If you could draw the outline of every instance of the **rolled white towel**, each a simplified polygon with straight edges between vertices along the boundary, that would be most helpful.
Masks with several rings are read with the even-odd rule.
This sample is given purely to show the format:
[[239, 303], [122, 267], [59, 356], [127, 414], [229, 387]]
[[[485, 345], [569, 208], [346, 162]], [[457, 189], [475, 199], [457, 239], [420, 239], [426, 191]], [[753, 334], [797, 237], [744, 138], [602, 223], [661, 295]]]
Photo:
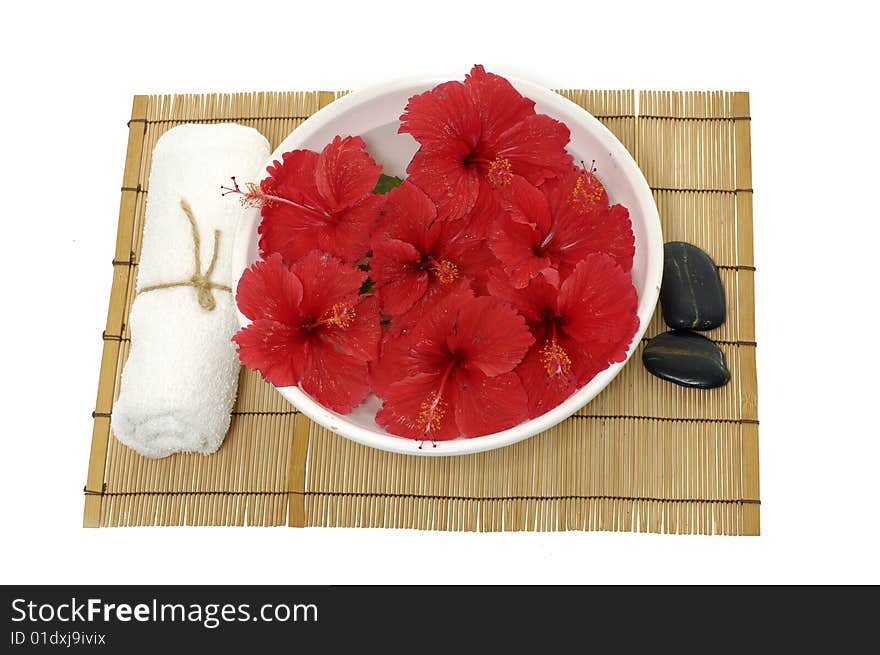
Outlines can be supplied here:
[[[122, 374], [121, 392], [112, 412], [112, 426], [118, 439], [144, 456], [158, 458], [177, 452], [214, 453], [226, 435], [237, 388], [239, 365], [232, 337], [237, 328], [231, 289], [231, 255], [233, 234], [245, 210], [237, 201], [221, 197], [220, 187], [234, 175], [244, 179], [258, 179], [270, 152], [266, 139], [252, 128], [231, 124], [213, 125], [181, 125], [161, 136], [153, 152], [136, 297], [130, 314], [131, 350]], [[196, 269], [196, 242], [201, 260]]]

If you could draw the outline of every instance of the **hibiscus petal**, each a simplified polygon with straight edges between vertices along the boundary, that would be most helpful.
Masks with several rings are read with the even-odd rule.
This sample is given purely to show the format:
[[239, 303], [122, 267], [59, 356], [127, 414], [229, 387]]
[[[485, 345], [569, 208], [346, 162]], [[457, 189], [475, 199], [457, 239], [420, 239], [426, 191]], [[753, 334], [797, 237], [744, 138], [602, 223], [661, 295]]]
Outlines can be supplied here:
[[[442, 370], [448, 365], [449, 354], [445, 344], [445, 338], [454, 322], [459, 306], [474, 295], [466, 280], [462, 280], [454, 284], [442, 287], [443, 291], [438, 293], [429, 299], [427, 295], [406, 314], [392, 319], [391, 329], [383, 332], [379, 360], [370, 365], [374, 391], [381, 396], [384, 389], [397, 380], [412, 374]], [[412, 318], [406, 328], [399, 327], [399, 321]]]
[[428, 272], [420, 269], [416, 266], [421, 262], [422, 254], [409, 243], [395, 239], [383, 239], [374, 241], [370, 275], [375, 282], [376, 291], [380, 298], [384, 312], [392, 317], [407, 312], [424, 294], [428, 286]]
[[493, 148], [496, 157], [509, 159], [513, 172], [524, 177], [535, 186], [540, 185], [544, 180], [555, 177], [572, 169], [572, 159], [565, 149], [570, 137], [569, 129], [562, 123], [542, 114], [527, 117], [500, 136]]
[[441, 375], [436, 373], [422, 373], [407, 377], [392, 384], [384, 395], [382, 407], [376, 416], [376, 422], [390, 433], [414, 439], [427, 440], [448, 440], [456, 437], [460, 434], [454, 419], [457, 412], [451, 402], [451, 393], [440, 394]]
[[437, 286], [433, 292], [429, 291], [409, 312], [392, 320], [390, 335], [386, 340], [379, 366], [384, 372], [379, 373], [379, 378], [388, 379], [394, 376], [395, 369], [397, 379], [419, 372], [434, 372], [445, 369], [449, 362], [450, 354], [446, 344], [446, 338], [453, 326], [461, 304], [474, 296], [466, 279], [451, 285]]
[[558, 306], [562, 330], [573, 339], [583, 344], [596, 343], [610, 344], [617, 353], [625, 352], [639, 324], [637, 313], [638, 299], [630, 274], [622, 270], [610, 256], [594, 253], [578, 264], [574, 271], [561, 285], [558, 300]]
[[482, 139], [492, 144], [500, 135], [527, 117], [535, 114], [533, 101], [523, 96], [504, 78], [495, 74], [487, 73], [481, 65], [476, 65], [465, 78], [464, 85], [479, 116], [482, 128]]
[[[522, 362], [515, 371], [520, 378], [528, 398], [529, 418], [534, 418], [543, 414], [555, 407], [572, 395], [577, 388], [577, 378], [573, 365], [568, 369], [553, 368], [550, 374], [547, 369], [546, 353], [542, 352], [546, 347], [546, 343], [542, 341], [533, 345]], [[576, 353], [565, 351], [566, 355], [576, 358]]]
[[501, 188], [500, 197], [500, 204], [514, 222], [523, 223], [531, 226], [535, 226], [540, 233], [545, 234], [549, 231], [551, 223], [551, 216], [547, 200], [543, 192], [530, 183], [522, 176], [514, 175], [509, 183]]
[[432, 372], [445, 368], [448, 364], [449, 352], [447, 337], [453, 330], [460, 313], [460, 308], [473, 298], [473, 293], [464, 279], [455, 284], [442, 287], [443, 291], [438, 293], [430, 302], [423, 305], [421, 315], [411, 332], [412, 343], [408, 355], [411, 364], [403, 366], [408, 371]]
[[631, 270], [634, 253], [634, 237], [628, 210], [620, 205], [609, 206], [603, 201], [586, 209], [575, 190], [583, 174], [573, 173], [560, 180], [549, 181], [541, 188], [546, 192], [553, 217], [553, 238], [546, 252], [557, 262], [563, 277], [568, 276], [577, 264], [591, 253], [606, 253], [613, 257], [626, 273]]
[[356, 300], [359, 291], [368, 274], [354, 266], [342, 262], [332, 255], [315, 250], [311, 252], [290, 267], [303, 283], [303, 296], [300, 305], [300, 312], [303, 317], [318, 321], [338, 303], [350, 303]]
[[543, 276], [536, 277], [525, 287], [520, 289], [516, 288], [503, 268], [497, 267], [490, 270], [488, 276], [487, 289], [489, 294], [512, 305], [530, 324], [542, 321], [549, 316], [556, 316], [556, 300], [558, 293], [558, 289], [547, 282]]
[[[461, 277], [451, 284], [442, 284], [433, 274], [429, 279], [427, 289], [422, 297], [407, 312], [391, 318], [391, 333], [395, 335], [411, 333], [432, 314], [440, 308], [458, 302], [455, 298], [460, 298], [460, 293], [464, 292], [469, 297], [473, 297], [472, 280], [466, 277]], [[453, 300], [449, 301], [450, 296]]]
[[320, 199], [316, 186], [315, 173], [319, 156], [316, 152], [309, 150], [294, 150], [283, 154], [281, 162], [277, 160], [267, 167], [268, 177], [261, 181], [261, 187], [264, 192], [298, 202], [306, 201], [311, 205]]
[[612, 206], [602, 215], [596, 217], [595, 222], [591, 221], [590, 228], [590, 237], [596, 251], [606, 253], [613, 257], [620, 267], [627, 272], [631, 271], [635, 249], [635, 241], [628, 209], [621, 205], [617, 204]]
[[519, 424], [528, 418], [528, 400], [520, 378], [512, 372], [492, 377], [488, 377], [479, 372], [460, 369], [455, 377], [451, 404], [455, 411], [455, 422], [462, 436], [469, 438], [483, 436], [511, 428]]
[[311, 339], [307, 360], [301, 383], [302, 389], [322, 405], [341, 414], [346, 414], [365, 399], [369, 393], [367, 363], [340, 352], [331, 344], [318, 339]]
[[337, 214], [334, 222], [325, 227], [316, 228], [318, 239], [319, 248], [338, 257], [344, 262], [353, 263], [360, 261], [368, 253], [370, 241], [380, 214], [383, 203], [383, 197], [375, 194], [365, 198], [357, 204]]
[[462, 357], [463, 366], [471, 370], [477, 369], [487, 376], [494, 376], [511, 371], [519, 364], [534, 340], [522, 316], [505, 303], [495, 298], [483, 296], [462, 303], [456, 320], [446, 339], [448, 350]]
[[279, 254], [272, 254], [264, 261], [257, 261], [242, 274], [237, 287], [236, 301], [241, 312], [251, 320], [268, 319], [292, 325], [299, 316], [299, 307], [303, 294], [303, 288], [299, 278], [285, 266]]
[[467, 216], [474, 206], [479, 193], [481, 182], [478, 167], [464, 165], [465, 158], [470, 154], [464, 143], [456, 142], [439, 146], [423, 145], [416, 153], [407, 168], [409, 180], [423, 190], [436, 203], [438, 220], [458, 220]]
[[366, 151], [364, 141], [359, 137], [344, 137], [336, 136], [333, 141], [324, 148], [317, 162], [315, 182], [317, 188], [331, 211], [337, 212], [350, 207], [371, 193], [379, 179], [382, 169]]
[[429, 229], [436, 219], [436, 208], [432, 200], [418, 187], [408, 180], [384, 196], [385, 200], [382, 212], [384, 218], [380, 229], [382, 236], [397, 239], [409, 243], [422, 252], [427, 252], [433, 244], [428, 235]]
[[585, 341], [573, 338], [563, 332], [558, 335], [558, 343], [572, 359], [572, 373], [579, 388], [586, 384], [600, 372], [604, 370], [614, 363], [624, 361], [626, 353], [626, 346], [621, 347], [617, 344], [610, 344], [597, 341]]
[[493, 253], [501, 262], [515, 288], [525, 288], [530, 280], [544, 272], [551, 283], [559, 279], [553, 274], [551, 261], [548, 257], [536, 254], [536, 248], [541, 243], [542, 235], [536, 228], [523, 223], [516, 222], [506, 216], [497, 221], [489, 238], [489, 245]]
[[313, 226], [315, 217], [310, 213], [283, 204], [274, 204], [270, 206], [264, 206], [261, 211], [262, 219], [258, 229], [260, 236], [259, 246], [262, 258], [266, 258], [273, 253], [280, 253], [286, 263], [294, 262], [312, 250], [318, 248], [318, 232]]
[[361, 300], [354, 306], [354, 319], [345, 327], [335, 325], [325, 328], [321, 333], [322, 337], [333, 343], [344, 353], [362, 361], [371, 361], [378, 357], [379, 342], [381, 337], [381, 329], [378, 305], [378, 299], [373, 296], [360, 296]]
[[369, 371], [372, 390], [378, 397], [384, 397], [389, 387], [399, 380], [416, 372], [413, 368], [409, 353], [412, 343], [412, 335], [392, 335], [387, 332], [382, 340], [379, 359], [370, 363]]
[[496, 220], [505, 214], [499, 202], [496, 194], [489, 184], [480, 184], [476, 201], [469, 214], [465, 217], [467, 234], [472, 238], [479, 239], [487, 239]]
[[443, 258], [454, 262], [458, 268], [460, 275], [471, 279], [473, 288], [478, 295], [486, 295], [489, 271], [498, 266], [500, 262], [489, 247], [487, 242], [483, 240], [461, 240], [452, 246], [452, 250], [446, 254], [442, 254]]
[[248, 368], [260, 371], [264, 379], [278, 387], [293, 386], [298, 384], [305, 369], [308, 347], [304, 336], [300, 330], [278, 322], [266, 319], [258, 319], [235, 334], [232, 339], [238, 346], [238, 353], [241, 363]]
[[480, 126], [479, 117], [473, 106], [470, 96], [461, 82], [451, 81], [437, 86], [433, 89], [410, 98], [404, 112], [400, 118], [401, 124], [398, 132], [411, 134], [420, 144], [438, 143], [445, 144], [452, 140], [459, 140], [466, 150], [474, 147], [480, 135]]

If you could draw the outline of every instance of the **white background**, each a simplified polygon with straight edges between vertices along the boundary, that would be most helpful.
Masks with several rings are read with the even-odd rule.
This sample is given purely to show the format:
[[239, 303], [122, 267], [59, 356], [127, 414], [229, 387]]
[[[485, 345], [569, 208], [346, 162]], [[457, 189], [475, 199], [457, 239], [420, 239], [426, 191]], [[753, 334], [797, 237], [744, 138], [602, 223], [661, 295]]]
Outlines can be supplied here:
[[[442, 0], [379, 2], [187, 3], [180, 1], [113, 4], [15, 2], [5, 4], [2, 35], [3, 89], [0, 154], [4, 200], [0, 219], [2, 283], [2, 407], [0, 583], [717, 582], [878, 582], [878, 361], [876, 340], [878, 235], [877, 22], [862, 12], [869, 3], [747, 3], [663, 3]], [[749, 90], [752, 116], [763, 537], [736, 538], [594, 533], [540, 534], [454, 534], [397, 531], [188, 528], [82, 529], [82, 498], [108, 293], [131, 96], [136, 93], [355, 88], [405, 74], [462, 74], [474, 63], [555, 87]]]

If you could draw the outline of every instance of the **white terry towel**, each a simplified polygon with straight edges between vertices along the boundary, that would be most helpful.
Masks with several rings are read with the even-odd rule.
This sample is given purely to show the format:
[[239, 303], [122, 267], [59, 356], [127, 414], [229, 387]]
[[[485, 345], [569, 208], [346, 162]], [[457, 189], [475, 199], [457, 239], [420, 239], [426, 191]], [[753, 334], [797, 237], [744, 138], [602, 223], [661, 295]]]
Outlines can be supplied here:
[[[112, 414], [112, 426], [118, 439], [144, 456], [158, 458], [177, 452], [213, 453], [221, 444], [227, 431], [237, 388], [239, 365], [232, 337], [237, 328], [232, 293], [218, 286], [232, 287], [231, 256], [233, 235], [245, 209], [233, 198], [221, 198], [220, 187], [233, 176], [245, 180], [258, 180], [269, 155], [269, 144], [255, 129], [232, 124], [214, 125], [184, 125], [171, 129], [158, 140], [153, 153], [136, 296], [130, 316], [131, 350], [122, 374], [120, 395]], [[187, 213], [191, 215], [198, 230], [200, 245], [200, 272], [213, 288], [192, 286], [196, 270], [193, 228]], [[216, 261], [208, 276], [215, 244], [215, 230], [219, 230]], [[154, 287], [177, 283], [187, 285]]]

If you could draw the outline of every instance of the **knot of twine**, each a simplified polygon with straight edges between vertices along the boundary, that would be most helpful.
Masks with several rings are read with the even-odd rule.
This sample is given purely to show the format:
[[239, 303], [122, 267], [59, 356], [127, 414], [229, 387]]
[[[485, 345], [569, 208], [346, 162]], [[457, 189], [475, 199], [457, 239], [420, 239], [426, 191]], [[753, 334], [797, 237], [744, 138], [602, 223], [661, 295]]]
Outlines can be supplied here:
[[197, 297], [199, 305], [210, 312], [216, 307], [216, 302], [212, 290], [219, 290], [231, 293], [231, 287], [212, 282], [211, 278], [217, 261], [219, 243], [221, 234], [220, 230], [214, 230], [214, 240], [212, 257], [208, 269], [203, 275], [201, 271], [201, 258], [200, 254], [201, 242], [198, 226], [191, 207], [185, 199], [181, 198], [180, 207], [190, 223], [193, 239], [195, 264], [194, 273], [189, 280], [151, 285], [138, 290], [138, 294], [163, 289], [178, 287], [194, 287], [197, 291]]

